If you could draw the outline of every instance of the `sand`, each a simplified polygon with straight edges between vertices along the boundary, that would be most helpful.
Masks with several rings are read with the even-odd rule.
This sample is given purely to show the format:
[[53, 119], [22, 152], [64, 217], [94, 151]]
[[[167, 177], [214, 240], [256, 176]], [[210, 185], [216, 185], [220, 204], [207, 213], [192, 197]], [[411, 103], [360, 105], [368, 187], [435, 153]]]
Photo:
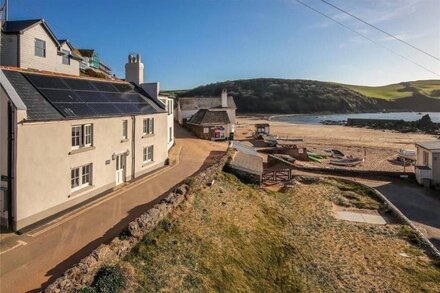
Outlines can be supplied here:
[[[415, 142], [428, 141], [437, 140], [435, 136], [426, 134], [416, 133], [403, 133], [386, 130], [380, 130], [342, 126], [332, 125], [319, 125], [293, 124], [285, 122], [269, 121], [262, 115], [256, 115], [254, 116], [238, 116], [235, 134], [237, 140], [251, 140], [254, 129], [254, 124], [259, 123], [269, 123], [271, 127], [271, 134], [275, 135], [301, 138], [304, 140], [301, 144], [307, 147], [309, 151], [320, 153], [325, 153], [324, 149], [333, 148], [338, 149], [347, 155], [351, 155], [357, 157], [363, 157], [366, 152], [366, 161], [355, 169], [394, 171], [403, 171], [403, 165], [395, 160], [398, 149], [410, 149], [415, 150]], [[321, 164], [317, 163], [307, 162], [306, 164], [322, 166], [327, 165], [329, 160], [323, 160]], [[412, 171], [414, 167], [406, 167], [406, 171]]]

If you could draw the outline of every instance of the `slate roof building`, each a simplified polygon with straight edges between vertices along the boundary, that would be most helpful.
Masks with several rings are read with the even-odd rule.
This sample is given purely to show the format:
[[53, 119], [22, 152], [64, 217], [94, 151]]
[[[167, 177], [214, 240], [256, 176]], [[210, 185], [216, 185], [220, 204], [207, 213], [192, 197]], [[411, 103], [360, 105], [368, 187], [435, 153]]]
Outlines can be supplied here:
[[180, 125], [187, 125], [195, 134], [201, 138], [215, 140], [232, 138], [234, 133], [236, 112], [236, 106], [233, 97], [227, 95], [227, 91], [223, 90], [220, 97], [182, 97], [178, 99], [177, 112], [176, 117]]
[[56, 73], [37, 73], [17, 68], [13, 69], [2, 67], [0, 71], [0, 93], [1, 171], [0, 218], [3, 225], [8, 225], [14, 230], [20, 230], [89, 200], [118, 185], [153, 171], [164, 165], [168, 157], [169, 130], [168, 115], [165, 104], [156, 97], [151, 96], [139, 86], [130, 82], [69, 76]]
[[231, 125], [232, 125], [228, 115], [228, 111], [221, 109], [202, 109], [195, 113], [186, 123], [187, 127], [191, 129], [199, 138], [211, 140], [224, 140], [228, 138], [232, 132]]
[[62, 40], [61, 42], [57, 39], [44, 19], [35, 19], [33, 20], [25, 20], [7, 21], [3, 23], [1, 38], [1, 65], [43, 71], [54, 72], [79, 76], [79, 64], [81, 57], [73, 53], [73, 48], [67, 40]]

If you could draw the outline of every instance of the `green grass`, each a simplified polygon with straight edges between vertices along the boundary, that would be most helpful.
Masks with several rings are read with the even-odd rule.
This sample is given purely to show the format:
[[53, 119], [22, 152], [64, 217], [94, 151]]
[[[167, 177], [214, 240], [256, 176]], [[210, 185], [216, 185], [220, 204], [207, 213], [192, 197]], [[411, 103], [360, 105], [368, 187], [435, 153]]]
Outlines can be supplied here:
[[[341, 84], [340, 85], [351, 89], [369, 97], [378, 98], [389, 100], [393, 100], [412, 96], [412, 92], [406, 88], [405, 83], [400, 83], [383, 86], [379, 86], [375, 87]], [[416, 81], [408, 82], [409, 86], [415, 88], [422, 94], [428, 97], [435, 98], [440, 98], [440, 80], [422, 80]]]
[[[207, 188], [195, 195], [191, 202], [186, 202], [143, 239], [124, 260], [134, 267], [135, 276], [141, 292], [362, 292], [440, 292], [440, 270], [413, 241], [411, 231], [402, 232], [402, 225], [376, 225], [336, 220], [331, 209], [335, 192], [348, 192], [356, 194], [355, 201], [365, 203], [371, 208], [378, 207], [377, 199], [359, 186], [333, 180], [306, 181], [278, 190], [267, 191], [242, 184], [234, 175], [222, 173], [213, 187]], [[398, 256], [402, 252], [411, 252], [410, 257]]]

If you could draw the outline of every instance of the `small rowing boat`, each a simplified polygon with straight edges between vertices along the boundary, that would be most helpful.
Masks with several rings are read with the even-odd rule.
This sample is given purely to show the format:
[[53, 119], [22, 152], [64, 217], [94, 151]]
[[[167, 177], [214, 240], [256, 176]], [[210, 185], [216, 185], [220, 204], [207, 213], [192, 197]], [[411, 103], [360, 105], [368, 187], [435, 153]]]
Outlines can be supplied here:
[[362, 161], [362, 159], [358, 158], [346, 158], [342, 159], [332, 159], [330, 160], [330, 164], [340, 166], [344, 166], [348, 167], [355, 166], [361, 163]]
[[412, 150], [407, 150], [401, 149], [398, 151], [398, 155], [397, 155], [400, 160], [416, 161], [416, 151]]

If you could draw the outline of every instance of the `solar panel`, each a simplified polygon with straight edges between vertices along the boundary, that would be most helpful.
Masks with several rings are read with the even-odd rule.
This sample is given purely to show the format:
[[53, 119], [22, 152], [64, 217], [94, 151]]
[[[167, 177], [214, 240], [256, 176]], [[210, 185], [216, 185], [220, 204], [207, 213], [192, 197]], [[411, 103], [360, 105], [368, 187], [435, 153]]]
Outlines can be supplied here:
[[114, 87], [112, 83], [104, 82], [91, 82], [99, 91], [114, 92], [118, 92], [118, 90]]
[[77, 97], [72, 91], [68, 90], [47, 89], [40, 89], [41, 93], [49, 100], [49, 102], [55, 103], [60, 102], [76, 102], [74, 103], [82, 102], [82, 100]]
[[87, 80], [78, 79], [64, 78], [64, 81], [71, 89], [76, 90], [87, 90], [96, 91], [97, 89]]
[[128, 84], [118, 83], [113, 83], [113, 86], [120, 92], [128, 92], [133, 90], [132, 86]]
[[112, 104], [108, 103], [89, 103], [88, 105], [98, 114], [104, 115], [107, 114], [124, 114]]
[[29, 78], [32, 83], [38, 88], [43, 88], [64, 89], [69, 89], [67, 85], [64, 84], [60, 78], [52, 76], [39, 75], [35, 74], [25, 74], [25, 76]]
[[23, 73], [52, 105], [65, 117], [83, 117], [127, 115], [138, 114], [147, 114], [156, 113], [156, 109], [148, 98], [139, 93], [136, 87], [128, 83], [121, 83], [69, 78], [45, 75]]
[[54, 103], [53, 106], [67, 117], [87, 117], [96, 116], [96, 112], [90, 108], [87, 104], [83, 103]]
[[154, 113], [154, 110], [152, 106], [148, 104], [144, 104], [126, 103], [118, 103], [120, 104], [115, 104], [115, 108], [116, 106], [122, 113], [133, 114], [147, 114]]
[[138, 94], [136, 93], [103, 93], [103, 94], [110, 102], [119, 103], [146, 103], [147, 101]]
[[75, 91], [75, 94], [83, 100], [83, 101], [88, 102], [99, 102], [104, 103], [104, 102], [108, 103], [110, 102], [101, 92], [97, 92], [79, 91]]

